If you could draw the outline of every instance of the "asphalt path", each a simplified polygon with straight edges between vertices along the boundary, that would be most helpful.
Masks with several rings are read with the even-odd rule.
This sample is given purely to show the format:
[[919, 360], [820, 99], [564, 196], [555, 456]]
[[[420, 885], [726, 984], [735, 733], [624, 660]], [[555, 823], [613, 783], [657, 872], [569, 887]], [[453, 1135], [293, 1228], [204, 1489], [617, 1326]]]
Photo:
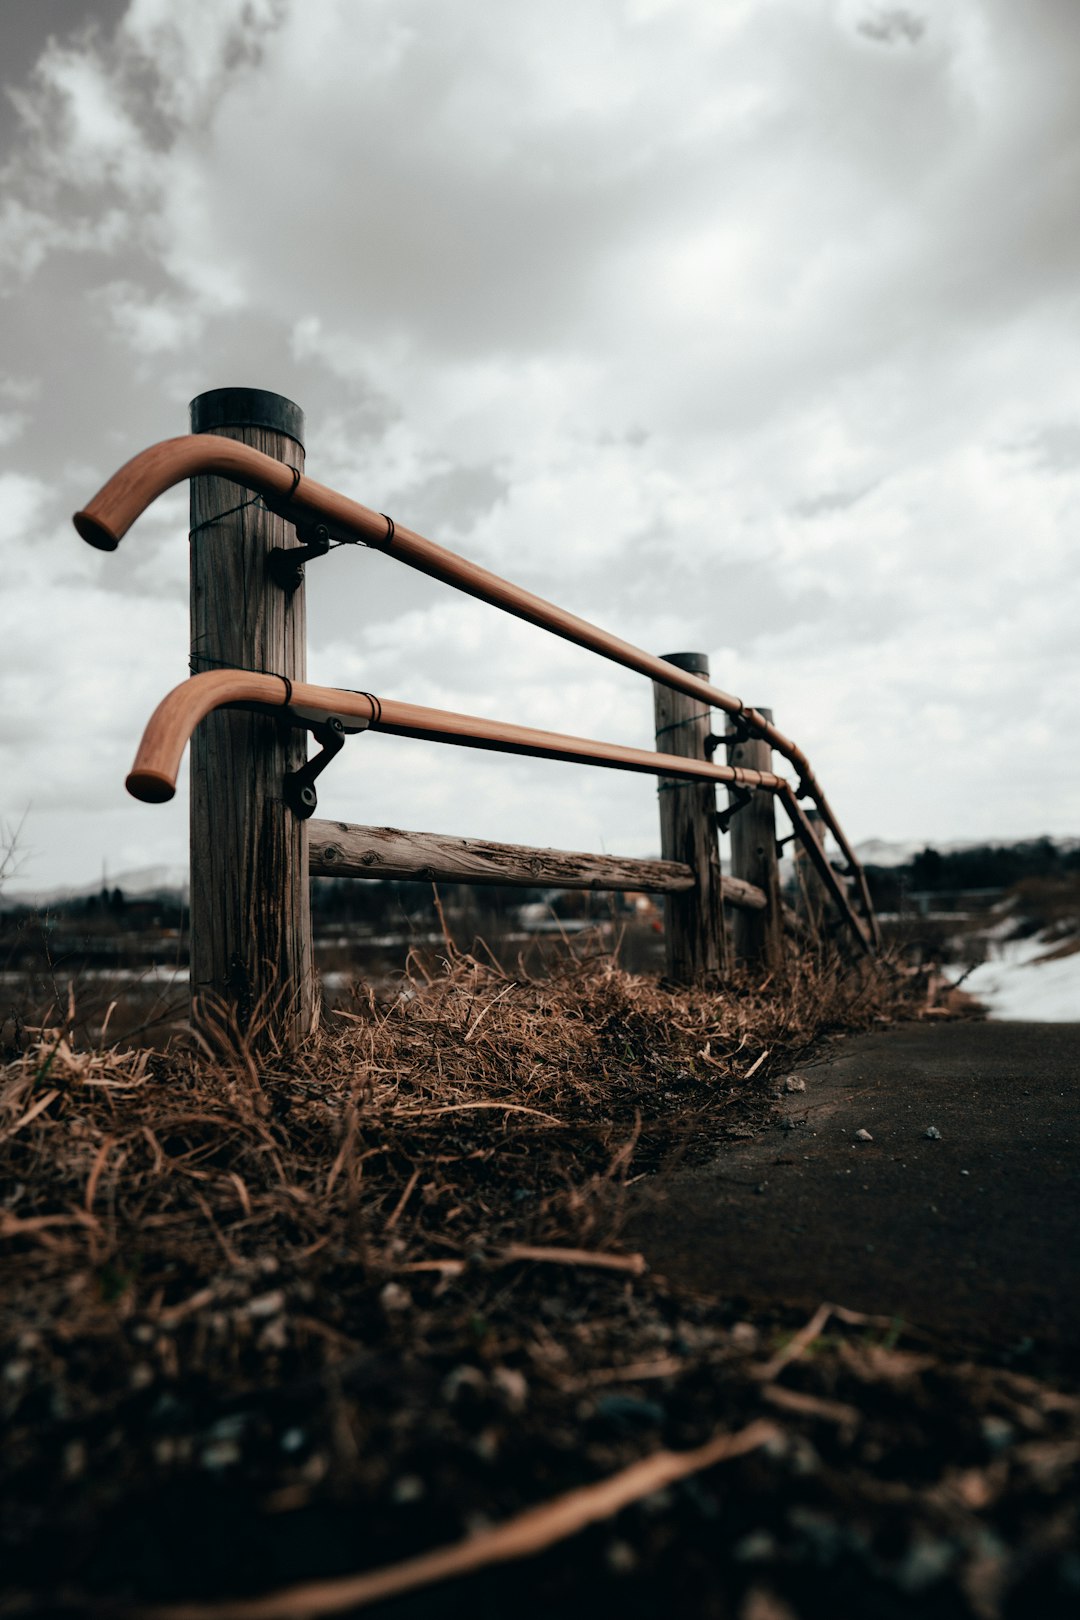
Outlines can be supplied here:
[[933, 1021], [896, 1027], [842, 1041], [822, 1060], [792, 1072], [807, 1089], [781, 1092], [774, 1124], [752, 1141], [730, 1143], [708, 1164], [659, 1176], [634, 1188], [625, 1236], [678, 1289], [813, 1307], [824, 1300], [1022, 1353], [1032, 1343], [1080, 1352], [1080, 1024]]

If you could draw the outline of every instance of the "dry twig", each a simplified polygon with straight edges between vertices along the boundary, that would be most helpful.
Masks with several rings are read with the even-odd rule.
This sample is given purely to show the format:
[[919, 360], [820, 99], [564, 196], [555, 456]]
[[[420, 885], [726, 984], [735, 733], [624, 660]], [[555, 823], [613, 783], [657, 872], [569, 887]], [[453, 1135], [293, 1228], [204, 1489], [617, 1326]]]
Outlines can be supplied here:
[[730, 1459], [751, 1452], [777, 1438], [780, 1431], [768, 1420], [758, 1419], [736, 1433], [720, 1433], [698, 1448], [685, 1452], [659, 1451], [596, 1483], [573, 1490], [545, 1504], [526, 1510], [498, 1527], [388, 1567], [359, 1575], [309, 1583], [257, 1598], [219, 1603], [166, 1605], [139, 1610], [146, 1620], [308, 1620], [362, 1606], [500, 1563], [532, 1556], [674, 1483]]

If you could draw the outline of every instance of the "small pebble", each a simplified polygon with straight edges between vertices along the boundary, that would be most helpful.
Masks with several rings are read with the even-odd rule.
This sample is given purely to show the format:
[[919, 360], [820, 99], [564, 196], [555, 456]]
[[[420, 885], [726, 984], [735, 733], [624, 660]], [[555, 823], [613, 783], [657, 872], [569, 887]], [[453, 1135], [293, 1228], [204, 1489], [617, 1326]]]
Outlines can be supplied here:
[[738, 1540], [732, 1550], [732, 1556], [738, 1563], [752, 1563], [770, 1561], [776, 1556], [778, 1549], [776, 1538], [768, 1529], [761, 1528], [750, 1531]]
[[915, 1538], [894, 1567], [894, 1574], [897, 1585], [905, 1592], [914, 1594], [939, 1584], [957, 1562], [958, 1549], [950, 1540], [917, 1533]]
[[807, 1088], [806, 1082], [804, 1078], [797, 1075], [786, 1077], [784, 1084], [784, 1090], [789, 1093], [798, 1093], [805, 1092]]
[[408, 1290], [392, 1280], [384, 1286], [379, 1295], [380, 1302], [384, 1310], [390, 1313], [400, 1312], [408, 1309], [413, 1302]]
[[1012, 1442], [1015, 1436], [1014, 1426], [1003, 1418], [995, 1414], [988, 1414], [982, 1418], [980, 1425], [983, 1439], [989, 1450], [995, 1454], [1007, 1448]]
[[657, 1514], [665, 1512], [675, 1505], [675, 1497], [673, 1491], [667, 1487], [663, 1487], [641, 1499], [640, 1508], [645, 1514]]
[[606, 1561], [610, 1570], [616, 1574], [629, 1574], [638, 1566], [638, 1556], [630, 1544], [623, 1540], [611, 1540], [606, 1549]]
[[487, 1381], [482, 1371], [474, 1365], [461, 1364], [450, 1371], [443, 1380], [441, 1393], [443, 1399], [448, 1405], [454, 1403], [461, 1395], [463, 1391], [470, 1391], [477, 1395], [484, 1393], [487, 1387]]
[[278, 1289], [252, 1299], [248, 1303], [246, 1309], [249, 1316], [257, 1318], [271, 1317], [280, 1314], [285, 1308], [286, 1298], [283, 1290]]
[[935, 1126], [931, 1125], [924, 1131], [924, 1138], [932, 1140], [941, 1140], [942, 1136], [940, 1130]]
[[490, 1426], [483, 1429], [473, 1442], [472, 1447], [474, 1453], [484, 1461], [490, 1463], [494, 1462], [498, 1456], [499, 1446], [499, 1435], [496, 1429]]
[[240, 1461], [241, 1453], [239, 1445], [233, 1440], [222, 1439], [213, 1442], [204, 1448], [200, 1457], [201, 1467], [211, 1471], [217, 1471], [233, 1466]]
[[861, 1128], [854, 1133], [856, 1141], [870, 1142], [874, 1140], [872, 1136], [865, 1128]]
[[603, 1419], [624, 1431], [637, 1426], [662, 1425], [664, 1418], [664, 1408], [655, 1401], [629, 1394], [612, 1393], [600, 1396], [596, 1402], [596, 1413]]
[[72, 1480], [80, 1478], [85, 1471], [87, 1458], [87, 1449], [85, 1443], [80, 1439], [75, 1438], [69, 1441], [64, 1448], [63, 1455], [63, 1471], [65, 1479]]
[[502, 1397], [509, 1409], [514, 1412], [520, 1412], [526, 1407], [529, 1389], [526, 1378], [519, 1370], [504, 1366], [497, 1366], [491, 1375], [492, 1384]]
[[288, 1344], [288, 1330], [285, 1316], [278, 1316], [269, 1321], [262, 1330], [257, 1341], [257, 1348], [264, 1352], [277, 1352], [284, 1351]]
[[209, 1435], [214, 1442], [234, 1439], [243, 1433], [249, 1422], [248, 1414], [241, 1412], [234, 1412], [226, 1415], [218, 1419], [209, 1430]]

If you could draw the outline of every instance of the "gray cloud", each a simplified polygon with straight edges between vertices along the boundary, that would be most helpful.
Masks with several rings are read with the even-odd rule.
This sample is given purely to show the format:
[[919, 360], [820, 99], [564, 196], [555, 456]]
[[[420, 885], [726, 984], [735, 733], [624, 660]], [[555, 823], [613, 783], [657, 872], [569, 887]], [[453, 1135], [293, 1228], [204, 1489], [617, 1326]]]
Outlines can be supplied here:
[[[1005, 773], [987, 710], [1032, 714], [1076, 663], [1073, 525], [1080, 489], [1075, 174], [1080, 158], [1080, 74], [1072, 0], [968, 0], [934, 9], [839, 1], [719, 8], [709, 0], [587, 0], [560, 13], [431, 0], [362, 7], [340, 0], [75, 2], [15, 8], [6, 67], [0, 290], [7, 328], [0, 378], [1, 525], [8, 563], [0, 714], [24, 714], [26, 668], [61, 713], [77, 692], [81, 719], [48, 754], [15, 722], [3, 760], [7, 817], [33, 796], [46, 828], [40, 861], [96, 866], [106, 837], [152, 861], [177, 830], [123, 800], [122, 772], [149, 707], [185, 671], [185, 501], [179, 493], [145, 516], [115, 556], [92, 555], [66, 528], [68, 514], [136, 448], [186, 429], [189, 397], [212, 386], [243, 383], [285, 392], [306, 408], [311, 473], [659, 652], [677, 643], [710, 651], [718, 684], [773, 705], [814, 758], [852, 834], [973, 835], [1080, 826], [1080, 766], [1062, 757], [1041, 797]], [[322, 677], [546, 724], [648, 739], [648, 686], [463, 601], [378, 554], [341, 551], [310, 569], [311, 668]], [[382, 743], [335, 771], [336, 813], [586, 847], [652, 848], [654, 802], [618, 781]], [[938, 750], [951, 761], [955, 783], [926, 767]]]

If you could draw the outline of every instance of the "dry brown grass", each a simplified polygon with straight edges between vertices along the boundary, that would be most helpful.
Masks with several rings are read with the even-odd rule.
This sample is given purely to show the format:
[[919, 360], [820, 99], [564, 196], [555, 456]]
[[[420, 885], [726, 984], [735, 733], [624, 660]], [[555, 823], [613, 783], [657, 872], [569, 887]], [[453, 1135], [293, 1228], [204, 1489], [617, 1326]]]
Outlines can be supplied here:
[[[732, 1305], [677, 1297], [619, 1250], [620, 1190], [647, 1171], [748, 1132], [769, 1113], [776, 1078], [825, 1033], [902, 1016], [925, 1003], [927, 983], [891, 971], [804, 960], [766, 984], [748, 980], [720, 995], [667, 990], [582, 946], [542, 981], [451, 950], [435, 971], [418, 961], [392, 994], [364, 993], [299, 1055], [80, 1047], [64, 1025], [33, 1031], [24, 1052], [0, 1072], [1, 1231], [6, 1287], [0, 1298], [0, 1411], [8, 1430], [0, 1465], [0, 1562], [15, 1593], [0, 1613], [99, 1614], [105, 1600], [214, 1600], [409, 1559], [535, 1510], [671, 1451], [683, 1455], [763, 1421], [776, 1440], [711, 1472], [707, 1489], [640, 1506], [633, 1533], [600, 1527], [577, 1555], [617, 1582], [628, 1557], [641, 1560], [641, 1614], [654, 1612], [673, 1582], [745, 1586], [739, 1537], [784, 1534], [789, 1505], [841, 1525], [856, 1510], [955, 1541], [963, 1568], [982, 1557], [982, 1519], [929, 1490], [945, 1451], [978, 1458], [984, 1410], [1013, 1385], [902, 1348], [926, 1343], [893, 1324], [842, 1313], [795, 1336], [782, 1310], [741, 1321]], [[533, 1579], [462, 1600], [471, 1614], [545, 1613], [579, 1589], [576, 1567], [555, 1554], [529, 1607]], [[1033, 1384], [1023, 1433], [1054, 1444], [1038, 1466], [1067, 1466], [1078, 1404], [1043, 1410]], [[907, 1495], [875, 1508], [873, 1447], [899, 1447]], [[1015, 1511], [979, 1474], [988, 1515]], [[800, 1580], [814, 1569], [815, 1546], [792, 1553]], [[727, 1527], [719, 1575], [716, 1517]]]
[[298, 1055], [256, 1056], [239, 1040], [230, 1058], [179, 1045], [167, 1052], [73, 1045], [74, 1008], [66, 1025], [30, 1031], [28, 1049], [0, 1072], [0, 1162], [5, 1193], [0, 1219], [11, 1274], [35, 1290], [62, 1288], [68, 1313], [127, 1294], [166, 1310], [186, 1283], [255, 1254], [347, 1254], [375, 1278], [409, 1260], [444, 1257], [511, 1241], [608, 1246], [618, 1230], [618, 1184], [745, 1123], [768, 1107], [769, 1077], [828, 1029], [859, 1027], [893, 1014], [909, 990], [885, 967], [857, 971], [805, 961], [762, 985], [747, 981], [725, 995], [666, 990], [621, 971], [610, 958], [568, 959], [548, 980], [510, 976], [492, 963], [452, 951], [434, 974], [414, 958], [401, 988], [382, 998], [367, 990], [350, 1009], [331, 1015], [319, 1039]]

